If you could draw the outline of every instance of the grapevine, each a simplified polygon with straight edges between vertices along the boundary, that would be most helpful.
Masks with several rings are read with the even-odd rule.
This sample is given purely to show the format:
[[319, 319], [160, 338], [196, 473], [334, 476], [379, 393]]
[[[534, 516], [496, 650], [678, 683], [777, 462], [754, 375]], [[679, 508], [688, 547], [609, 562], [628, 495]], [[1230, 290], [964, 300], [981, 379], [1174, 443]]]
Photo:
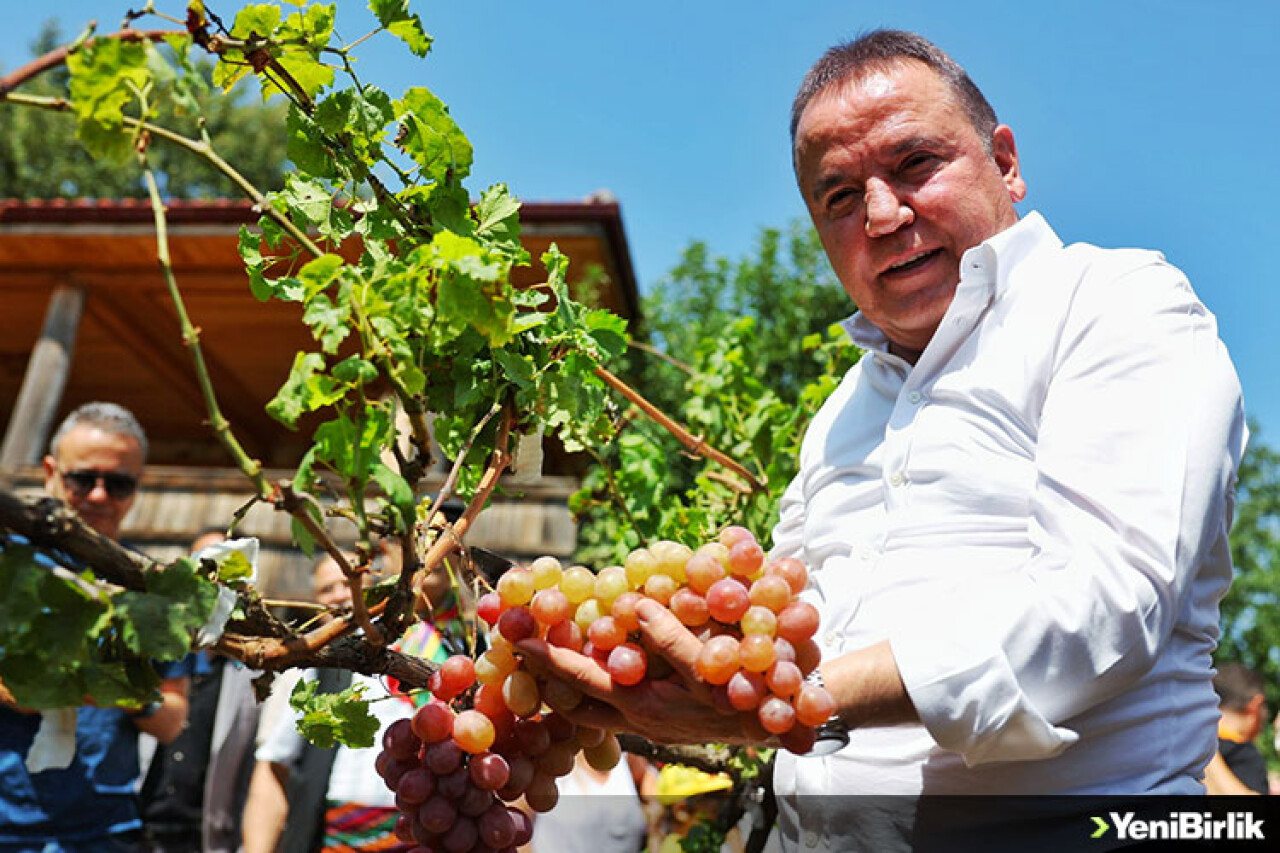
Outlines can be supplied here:
[[[205, 401], [211, 430], [253, 487], [254, 499], [289, 515], [298, 547], [332, 555], [352, 588], [353, 607], [327, 623], [300, 633], [273, 617], [238, 565], [186, 559], [164, 567], [98, 536], [54, 501], [28, 505], [0, 490], [0, 586], [16, 604], [0, 629], [0, 678], [18, 703], [35, 708], [74, 707], [86, 694], [102, 704], [133, 705], [152, 696], [157, 682], [148, 662], [190, 650], [227, 594], [235, 605], [213, 629], [212, 649], [268, 673], [290, 667], [333, 666], [396, 678], [408, 689], [431, 689], [434, 698], [383, 742], [382, 773], [403, 804], [402, 838], [433, 839], [452, 851], [517, 844], [528, 828], [502, 801], [521, 794], [536, 809], [554, 804], [554, 776], [567, 772], [579, 748], [598, 767], [616, 762], [621, 747], [612, 733], [576, 729], [552, 709], [573, 707], [573, 692], [525, 668], [515, 644], [535, 638], [598, 657], [620, 685], [666, 676], [637, 638], [634, 607], [644, 597], [663, 604], [707, 642], [697, 668], [727, 712], [741, 713], [756, 736], [804, 752], [832, 706], [829, 694], [802, 681], [817, 662], [817, 611], [797, 599], [805, 568], [792, 560], [767, 563], [754, 535], [736, 526], [695, 550], [666, 539], [631, 549], [623, 562], [596, 572], [543, 560], [505, 573], [476, 607], [496, 638], [488, 653], [435, 666], [389, 648], [411, 623], [417, 583], [445, 565], [461, 585], [485, 587], [465, 544], [467, 531], [501, 483], [516, 436], [547, 433], [571, 451], [607, 447], [618, 437], [620, 406], [652, 419], [689, 453], [710, 460], [734, 501], [776, 486], [762, 466], [743, 465], [655, 408], [605, 366], [628, 345], [624, 320], [574, 301], [567, 279], [568, 260], [554, 247], [538, 259], [545, 282], [522, 291], [511, 284], [512, 269], [534, 263], [520, 243], [519, 201], [500, 183], [471, 196], [465, 185], [474, 152], [444, 103], [425, 86], [394, 96], [360, 80], [352, 62], [357, 45], [379, 32], [389, 33], [420, 58], [430, 54], [432, 38], [404, 0], [370, 0], [374, 31], [347, 45], [334, 36], [335, 6], [301, 0], [290, 11], [272, 3], [249, 4], [225, 22], [210, 4], [192, 0], [181, 18], [161, 14], [151, 2], [107, 36], [94, 31], [0, 79], [2, 107], [54, 110], [74, 117], [77, 138], [96, 158], [140, 161], [155, 215], [156, 250]], [[250, 288], [257, 299], [297, 302], [316, 345], [300, 354], [267, 412], [290, 428], [320, 416], [294, 478], [273, 483], [242, 447], [221, 408], [169, 259], [164, 199], [147, 157], [153, 145], [177, 145], [230, 178], [262, 212], [256, 227], [242, 229], [239, 242]], [[283, 190], [266, 194], [240, 176], [206, 139], [185, 137], [156, 123], [152, 93], [161, 78], [181, 97], [207, 85], [192, 63], [198, 51], [216, 59], [212, 83], [226, 90], [253, 78], [264, 96], [287, 99], [290, 172]], [[64, 62], [72, 76], [69, 99], [23, 95], [21, 84]], [[433, 434], [454, 465], [440, 494], [423, 492]], [[373, 560], [390, 542], [402, 556], [400, 575], [388, 583], [366, 587]], [[355, 560], [327, 531], [329, 518], [348, 518], [356, 527]], [[34, 615], [53, 611], [82, 643], [48, 643], [55, 628]], [[452, 498], [465, 506], [453, 521], [439, 511]], [[133, 23], [153, 17], [166, 28], [138, 29]]]

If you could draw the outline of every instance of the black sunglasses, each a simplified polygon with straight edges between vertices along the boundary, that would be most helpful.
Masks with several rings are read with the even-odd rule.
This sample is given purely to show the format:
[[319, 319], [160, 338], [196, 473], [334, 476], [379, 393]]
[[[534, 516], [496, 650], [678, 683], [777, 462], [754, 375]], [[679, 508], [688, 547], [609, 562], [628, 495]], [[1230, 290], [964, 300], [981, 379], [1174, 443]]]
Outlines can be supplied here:
[[72, 493], [78, 498], [83, 498], [92, 492], [101, 481], [108, 496], [114, 500], [123, 500], [133, 495], [138, 485], [138, 478], [118, 472], [105, 472], [88, 469], [58, 472]]

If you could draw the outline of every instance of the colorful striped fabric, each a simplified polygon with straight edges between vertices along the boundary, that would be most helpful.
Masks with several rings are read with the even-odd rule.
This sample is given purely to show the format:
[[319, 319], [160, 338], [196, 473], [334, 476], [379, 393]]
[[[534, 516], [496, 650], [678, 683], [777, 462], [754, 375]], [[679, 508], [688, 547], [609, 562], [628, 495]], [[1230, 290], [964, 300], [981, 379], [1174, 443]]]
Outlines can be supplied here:
[[401, 841], [394, 834], [394, 828], [399, 812], [393, 808], [368, 807], [350, 803], [331, 803], [326, 810], [323, 849], [335, 853], [406, 853], [415, 846]]

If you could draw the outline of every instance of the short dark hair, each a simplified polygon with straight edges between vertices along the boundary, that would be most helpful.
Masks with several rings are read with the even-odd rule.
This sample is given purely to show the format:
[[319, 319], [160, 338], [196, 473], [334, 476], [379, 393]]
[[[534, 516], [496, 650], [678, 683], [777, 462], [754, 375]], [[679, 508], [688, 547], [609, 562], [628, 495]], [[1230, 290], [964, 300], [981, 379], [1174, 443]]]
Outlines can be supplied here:
[[944, 51], [920, 35], [902, 30], [877, 29], [828, 49], [806, 74], [793, 101], [790, 123], [790, 135], [793, 152], [799, 122], [804, 111], [814, 98], [831, 86], [875, 70], [882, 70], [909, 60], [921, 62], [937, 73], [952, 91], [984, 144], [990, 150], [992, 135], [998, 124], [995, 112], [985, 96], [961, 66]]
[[1219, 706], [1226, 710], [1238, 712], [1244, 710], [1250, 701], [1259, 694], [1265, 694], [1265, 681], [1261, 675], [1243, 664], [1235, 663], [1226, 663], [1218, 666], [1213, 681], [1213, 687], [1219, 698]]
[[50, 442], [50, 454], [56, 458], [61, 441], [70, 430], [78, 426], [87, 426], [94, 427], [110, 434], [133, 438], [138, 444], [145, 461], [148, 451], [148, 441], [144, 431], [134, 415], [127, 409], [117, 403], [96, 401], [83, 404], [67, 415], [55, 432]]

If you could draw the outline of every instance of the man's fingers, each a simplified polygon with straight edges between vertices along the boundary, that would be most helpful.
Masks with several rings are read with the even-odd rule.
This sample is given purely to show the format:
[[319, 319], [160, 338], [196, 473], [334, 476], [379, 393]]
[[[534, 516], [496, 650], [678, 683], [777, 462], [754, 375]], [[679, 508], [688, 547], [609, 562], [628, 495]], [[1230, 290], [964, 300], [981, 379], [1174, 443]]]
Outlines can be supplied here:
[[516, 644], [516, 648], [523, 653], [526, 664], [536, 675], [556, 678], [583, 693], [598, 699], [608, 699], [615, 693], [609, 673], [593, 659], [568, 649], [551, 645], [540, 639], [527, 639]]
[[652, 600], [644, 600], [637, 605], [636, 612], [647, 648], [662, 655], [691, 690], [709, 696], [705, 685], [696, 670], [696, 663], [703, 645], [667, 608]]

